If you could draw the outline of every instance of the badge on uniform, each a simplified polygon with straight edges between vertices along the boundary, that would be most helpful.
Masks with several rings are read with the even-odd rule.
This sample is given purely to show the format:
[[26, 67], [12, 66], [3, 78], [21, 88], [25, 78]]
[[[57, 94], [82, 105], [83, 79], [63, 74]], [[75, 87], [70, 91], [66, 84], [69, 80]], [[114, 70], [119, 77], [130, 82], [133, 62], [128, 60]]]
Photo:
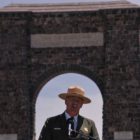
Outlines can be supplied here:
[[85, 127], [84, 130], [86, 132], [88, 132], [88, 128]]

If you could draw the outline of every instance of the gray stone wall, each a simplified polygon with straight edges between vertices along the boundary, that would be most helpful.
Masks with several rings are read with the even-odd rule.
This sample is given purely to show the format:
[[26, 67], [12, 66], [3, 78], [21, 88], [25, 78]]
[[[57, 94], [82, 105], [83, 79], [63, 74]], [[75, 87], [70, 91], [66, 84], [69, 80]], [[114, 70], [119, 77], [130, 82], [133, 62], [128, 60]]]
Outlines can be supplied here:
[[[122, 131], [129, 131], [133, 132], [133, 140], [140, 140], [140, 81], [140, 58], [139, 35], [139, 9], [117, 9], [115, 10], [107, 10], [88, 12], [65, 12], [43, 13], [17, 12], [10, 13], [6, 12], [0, 13], [0, 53], [1, 51], [0, 60], [0, 115], [0, 134], [17, 134], [17, 140], [32, 140], [34, 134], [35, 104], [39, 89], [48, 81], [55, 76], [67, 72], [77, 72], [85, 75], [95, 81], [101, 90], [104, 102], [103, 113], [103, 140], [113, 140], [115, 132]], [[95, 33], [97, 32], [102, 32], [104, 37], [104, 42], [102, 46], [88, 46], [64, 47], [50, 48], [49, 46], [45, 48], [31, 48], [31, 35], [40, 34], [53, 34], [84, 33]]]
[[18, 135], [18, 139], [23, 140], [27, 139], [28, 140], [30, 135], [30, 116], [29, 112], [30, 108], [29, 100], [29, 78], [30, 76], [28, 67], [29, 65], [30, 59], [29, 55], [30, 47], [30, 39], [28, 27], [28, 14], [26, 13], [0, 13], [0, 68], [0, 121], [0, 134], [16, 134]]
[[105, 131], [104, 138], [108, 138], [113, 136], [114, 131], [133, 131], [134, 136], [134, 140], [139, 140], [140, 128], [139, 113], [138, 113], [140, 102], [140, 74], [139, 70], [140, 66], [140, 57], [139, 34], [139, 12], [133, 9], [128, 10], [115, 10], [107, 12], [106, 21], [106, 40], [105, 47], [106, 45], [105, 68], [105, 77], [106, 82], [105, 87], [106, 93], [106, 97], [104, 101], [106, 105], [104, 107], [105, 115], [108, 119], [107, 124], [109, 127], [107, 128], [108, 132]]

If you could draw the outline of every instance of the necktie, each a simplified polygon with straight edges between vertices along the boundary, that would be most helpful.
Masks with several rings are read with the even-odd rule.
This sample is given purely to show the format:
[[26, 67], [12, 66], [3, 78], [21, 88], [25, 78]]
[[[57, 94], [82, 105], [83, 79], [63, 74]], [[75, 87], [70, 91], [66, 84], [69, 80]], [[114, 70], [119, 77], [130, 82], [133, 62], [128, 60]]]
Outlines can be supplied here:
[[74, 128], [74, 118], [73, 117], [69, 117], [71, 118], [67, 119], [67, 124], [68, 126], [70, 123], [71, 127], [72, 131]]
[[74, 129], [74, 118], [72, 117], [68, 119], [67, 120], [68, 133], [71, 133], [69, 134], [71, 137], [75, 137], [75, 132], [73, 131]]

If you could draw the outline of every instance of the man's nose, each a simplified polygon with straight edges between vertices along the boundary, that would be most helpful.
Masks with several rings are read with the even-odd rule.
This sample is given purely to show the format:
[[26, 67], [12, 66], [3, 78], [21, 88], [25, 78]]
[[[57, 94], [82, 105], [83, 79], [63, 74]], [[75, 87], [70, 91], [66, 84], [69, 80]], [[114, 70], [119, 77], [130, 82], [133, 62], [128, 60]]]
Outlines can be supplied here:
[[75, 100], [74, 99], [72, 103], [77, 105], [79, 103]]

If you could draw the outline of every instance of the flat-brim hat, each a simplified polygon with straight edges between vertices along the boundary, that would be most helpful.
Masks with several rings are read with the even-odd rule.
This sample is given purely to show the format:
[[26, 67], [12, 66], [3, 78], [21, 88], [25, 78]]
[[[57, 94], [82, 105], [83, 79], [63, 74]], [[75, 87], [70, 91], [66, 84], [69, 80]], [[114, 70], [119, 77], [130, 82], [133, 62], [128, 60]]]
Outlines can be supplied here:
[[62, 93], [58, 95], [60, 98], [64, 100], [68, 97], [78, 97], [82, 99], [84, 104], [87, 104], [91, 102], [91, 100], [87, 97], [85, 97], [85, 93], [84, 89], [78, 86], [72, 86], [70, 87], [69, 87], [66, 93]]

